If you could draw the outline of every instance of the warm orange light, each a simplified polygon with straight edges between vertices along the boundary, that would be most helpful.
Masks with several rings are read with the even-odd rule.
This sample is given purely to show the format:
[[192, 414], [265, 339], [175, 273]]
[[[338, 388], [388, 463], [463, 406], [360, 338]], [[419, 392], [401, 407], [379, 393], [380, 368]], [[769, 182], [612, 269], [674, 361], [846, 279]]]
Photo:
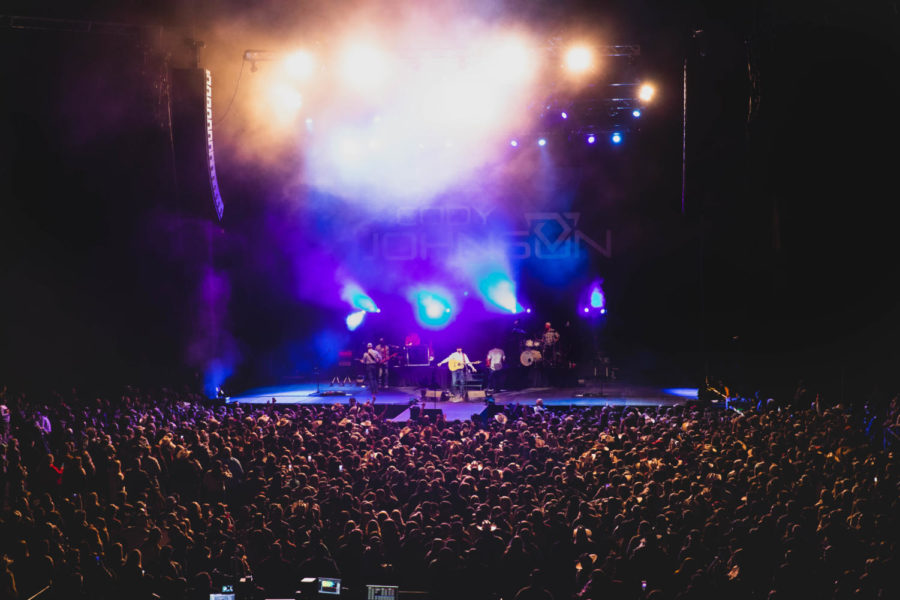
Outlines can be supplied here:
[[638, 96], [641, 101], [646, 102], [650, 101], [654, 98], [656, 90], [654, 86], [650, 84], [643, 84], [639, 89]]
[[583, 73], [591, 70], [594, 66], [594, 53], [589, 47], [580, 45], [571, 47], [566, 53], [564, 59], [565, 67], [571, 72], [577, 74]]

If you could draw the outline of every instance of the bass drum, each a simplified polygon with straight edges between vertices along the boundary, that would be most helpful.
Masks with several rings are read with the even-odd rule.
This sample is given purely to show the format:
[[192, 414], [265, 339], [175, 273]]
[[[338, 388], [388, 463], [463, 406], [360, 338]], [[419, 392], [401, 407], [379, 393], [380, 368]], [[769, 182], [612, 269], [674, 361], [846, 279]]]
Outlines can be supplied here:
[[520, 361], [522, 365], [527, 367], [532, 366], [535, 362], [539, 362], [542, 358], [541, 353], [537, 350], [532, 349], [523, 351], [520, 356]]

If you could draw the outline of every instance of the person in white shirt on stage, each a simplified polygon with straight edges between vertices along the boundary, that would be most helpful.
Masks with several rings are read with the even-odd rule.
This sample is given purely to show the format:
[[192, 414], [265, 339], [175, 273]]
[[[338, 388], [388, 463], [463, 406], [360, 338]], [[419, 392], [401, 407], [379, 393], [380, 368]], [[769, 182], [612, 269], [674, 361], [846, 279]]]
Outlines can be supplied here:
[[438, 363], [438, 366], [448, 363], [451, 371], [452, 380], [451, 387], [457, 391], [458, 395], [463, 396], [465, 390], [466, 370], [470, 370], [475, 373], [475, 365], [468, 359], [467, 355], [463, 352], [462, 347], [458, 347], [456, 351]]
[[361, 362], [364, 364], [366, 373], [366, 383], [374, 397], [378, 386], [377, 377], [377, 365], [381, 362], [382, 358], [379, 352], [374, 348], [372, 343], [368, 343], [366, 352], [363, 355]]
[[499, 378], [500, 372], [503, 369], [506, 358], [505, 353], [500, 347], [495, 347], [487, 352], [486, 362], [488, 369], [488, 388], [492, 391], [496, 391], [496, 385]]

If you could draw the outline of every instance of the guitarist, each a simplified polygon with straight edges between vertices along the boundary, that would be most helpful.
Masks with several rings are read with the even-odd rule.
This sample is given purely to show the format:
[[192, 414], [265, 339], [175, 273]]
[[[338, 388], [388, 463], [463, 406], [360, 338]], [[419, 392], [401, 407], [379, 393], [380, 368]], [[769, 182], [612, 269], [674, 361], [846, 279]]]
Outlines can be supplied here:
[[365, 365], [366, 379], [366, 384], [374, 397], [378, 384], [376, 377], [376, 372], [377, 366], [380, 362], [382, 358], [371, 342], [367, 344], [367, 350], [363, 355], [361, 361]]
[[390, 353], [390, 348], [385, 342], [383, 338], [380, 338], [378, 344], [374, 347], [381, 357], [377, 365], [377, 382], [380, 389], [386, 389], [388, 386], [388, 374], [389, 362], [393, 355]]
[[455, 390], [461, 398], [465, 390], [465, 377], [467, 368], [475, 373], [475, 365], [468, 359], [467, 355], [463, 352], [462, 347], [458, 347], [456, 351], [438, 363], [438, 366], [448, 363], [452, 378], [451, 387]]

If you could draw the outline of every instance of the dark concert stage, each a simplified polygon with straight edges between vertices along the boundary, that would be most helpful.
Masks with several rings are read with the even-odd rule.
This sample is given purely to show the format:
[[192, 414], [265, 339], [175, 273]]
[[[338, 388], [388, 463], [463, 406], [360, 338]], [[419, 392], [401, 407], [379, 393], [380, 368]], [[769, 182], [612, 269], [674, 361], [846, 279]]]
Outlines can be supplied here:
[[[624, 405], [629, 406], [673, 406], [697, 397], [697, 390], [690, 388], [663, 388], [620, 382], [612, 382], [573, 388], [529, 388], [522, 390], [497, 392], [493, 395], [496, 405], [517, 404], [533, 406], [539, 397], [547, 407]], [[262, 404], [271, 403], [274, 398], [276, 405], [294, 404], [313, 405], [347, 403], [352, 396], [361, 402], [369, 400], [370, 396], [366, 388], [356, 385], [336, 385], [320, 384], [317, 389], [316, 384], [296, 384], [250, 390], [229, 398], [227, 403]], [[467, 419], [474, 413], [479, 412], [485, 401], [481, 399], [464, 402], [442, 401], [438, 398], [427, 398], [426, 408], [440, 408], [448, 420]], [[412, 387], [396, 387], [381, 391], [376, 395], [375, 405], [408, 406], [413, 399], [421, 400], [423, 389]], [[407, 407], [393, 420], [405, 420], [409, 413]]]

